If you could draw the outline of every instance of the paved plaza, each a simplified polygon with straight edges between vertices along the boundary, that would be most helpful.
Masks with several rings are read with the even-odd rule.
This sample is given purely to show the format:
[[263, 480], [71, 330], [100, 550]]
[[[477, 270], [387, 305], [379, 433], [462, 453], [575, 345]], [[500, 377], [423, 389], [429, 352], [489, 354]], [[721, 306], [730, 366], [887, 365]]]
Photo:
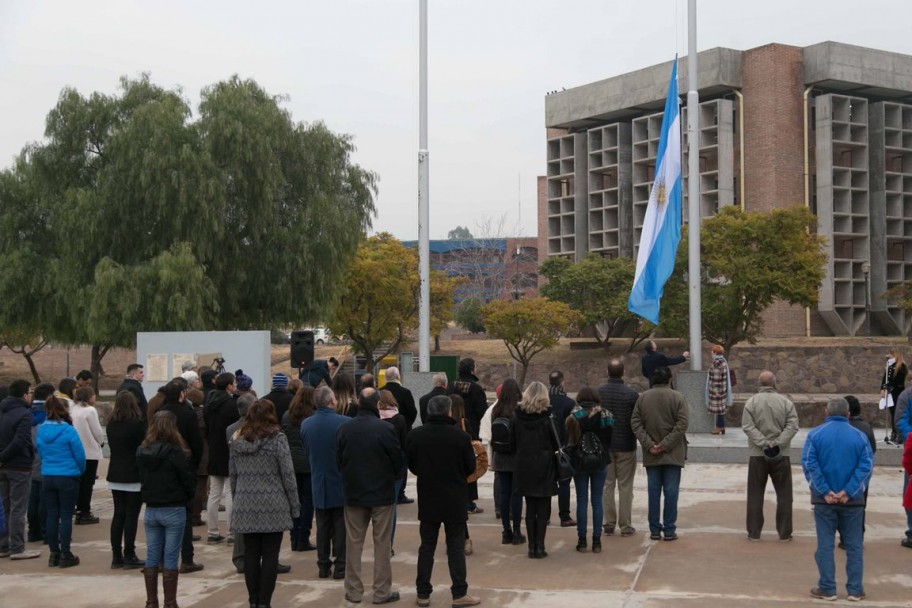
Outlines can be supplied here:
[[[684, 469], [678, 522], [680, 539], [675, 542], [649, 541], [646, 520], [646, 476], [639, 468], [635, 485], [634, 524], [638, 531], [634, 537], [605, 537], [601, 554], [576, 552], [576, 528], [550, 527], [546, 541], [549, 558], [535, 561], [526, 557], [526, 548], [500, 544], [500, 522], [495, 519], [492, 497], [493, 474], [486, 475], [479, 483], [483, 514], [470, 516], [470, 530], [476, 552], [467, 558], [470, 593], [481, 598], [485, 606], [514, 608], [679, 607], [805, 606], [812, 602], [807, 591], [816, 584], [815, 540], [807, 486], [799, 466], [793, 466], [795, 535], [792, 542], [779, 542], [775, 531], [774, 493], [768, 486], [765, 528], [761, 542], [748, 542], [744, 528], [746, 464], [692, 464]], [[100, 525], [74, 527], [74, 551], [83, 562], [70, 570], [48, 569], [45, 546], [39, 560], [14, 562], [0, 559], [0, 608], [97, 608], [143, 606], [144, 592], [141, 571], [111, 571], [108, 531], [113, 505], [104, 480], [106, 461], [102, 462], [94, 497], [95, 513], [103, 519]], [[906, 523], [901, 506], [902, 472], [894, 465], [877, 466], [870, 490], [865, 548], [865, 585], [869, 606], [912, 606], [912, 551], [899, 545]], [[196, 543], [197, 558], [206, 570], [179, 578], [179, 602], [182, 608], [248, 608], [243, 577], [233, 570], [228, 545], [211, 545]], [[345, 606], [341, 581], [318, 579], [314, 552], [291, 553], [285, 540], [280, 561], [292, 565], [292, 573], [280, 576], [273, 602], [274, 608]], [[393, 567], [394, 587], [402, 592], [401, 606], [415, 605], [415, 579], [418, 543], [417, 504], [400, 506]], [[449, 606], [450, 592], [442, 538], [435, 567], [432, 606]], [[845, 602], [844, 556], [837, 550], [837, 582], [841, 605]], [[369, 540], [363, 557], [367, 591], [363, 603], [370, 604], [371, 550]], [[410, 476], [408, 494], [416, 497], [415, 478]], [[552, 522], [558, 522], [555, 498]], [[139, 555], [144, 548], [140, 531]], [[205, 527], [194, 529], [205, 536]]]

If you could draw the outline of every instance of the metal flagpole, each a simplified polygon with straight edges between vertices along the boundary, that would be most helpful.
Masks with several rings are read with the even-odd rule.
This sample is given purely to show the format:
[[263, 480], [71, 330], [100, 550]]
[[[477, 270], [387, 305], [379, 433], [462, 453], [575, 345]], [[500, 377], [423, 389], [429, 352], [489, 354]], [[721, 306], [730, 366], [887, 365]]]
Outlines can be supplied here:
[[700, 211], [699, 156], [699, 102], [697, 77], [696, 0], [688, 0], [688, 83], [687, 104], [688, 118], [687, 123], [688, 145], [688, 250], [689, 312], [691, 370], [702, 370], [702, 344], [700, 258], [700, 229], [701, 215]]
[[429, 372], [430, 322], [429, 264], [429, 164], [427, 108], [427, 0], [419, 0], [419, 136], [418, 162], [419, 166], [419, 191], [418, 195], [419, 213], [419, 372]]

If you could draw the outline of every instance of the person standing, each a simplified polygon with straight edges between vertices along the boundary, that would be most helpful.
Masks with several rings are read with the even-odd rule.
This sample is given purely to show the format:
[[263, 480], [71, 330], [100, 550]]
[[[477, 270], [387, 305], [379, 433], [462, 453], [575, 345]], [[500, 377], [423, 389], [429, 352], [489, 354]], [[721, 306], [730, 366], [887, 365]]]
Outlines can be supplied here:
[[118, 393], [125, 390], [129, 391], [137, 398], [137, 404], [142, 414], [144, 421], [148, 421], [147, 411], [148, 403], [142, 387], [142, 382], [144, 378], [144, 368], [141, 364], [133, 363], [127, 366], [126, 376], [115, 392]]
[[216, 377], [216, 390], [212, 391], [204, 407], [204, 417], [207, 433], [209, 450], [207, 470], [210, 488], [207, 505], [208, 544], [220, 543], [226, 539], [219, 531], [219, 507], [224, 503], [227, 523], [227, 534], [229, 542], [233, 542], [232, 521], [232, 504], [231, 493], [228, 488], [229, 453], [226, 436], [226, 428], [240, 418], [237, 406], [237, 387], [235, 374], [224, 372]]
[[526, 498], [526, 522], [529, 558], [547, 558], [544, 542], [548, 523], [551, 513], [551, 499], [558, 493], [555, 457], [555, 451], [560, 447], [554, 444], [548, 389], [540, 382], [532, 382], [526, 390], [513, 416], [511, 430], [511, 449], [516, 454], [513, 476], [513, 492]]
[[294, 519], [290, 537], [292, 551], [314, 551], [317, 547], [311, 543], [310, 538], [314, 513], [310, 464], [301, 437], [301, 428], [303, 421], [313, 415], [315, 409], [313, 397], [314, 389], [301, 383], [301, 386], [291, 400], [290, 405], [281, 421], [282, 429], [287, 438], [294, 468], [300, 508], [300, 516]]
[[[853, 395], [848, 395], [844, 397], [849, 405], [849, 421], [850, 425], [864, 433], [868, 439], [872, 451], [872, 455], [876, 453], [877, 443], [872, 426], [864, 420], [861, 411], [861, 406], [859, 400]], [[869, 486], [866, 485], [864, 494], [865, 504], [864, 509], [866, 513], [866, 507]], [[865, 532], [865, 522], [866, 514], [863, 514], [862, 531]], [[839, 548], [844, 549], [845, 545], [840, 537]], [[904, 454], [904, 463], [905, 461], [905, 452]]]
[[450, 414], [451, 401], [447, 396], [439, 395], [430, 399], [427, 405], [427, 417], [422, 425], [407, 436], [406, 447], [408, 467], [417, 478], [421, 547], [419, 547], [416, 583], [417, 606], [429, 606], [432, 589], [431, 578], [440, 526], [444, 527], [451, 584], [452, 606], [458, 607], [479, 605], [480, 600], [468, 594], [464, 548], [467, 517], [467, 496], [466, 479], [475, 469], [475, 457], [469, 436], [458, 428]]
[[244, 535], [244, 569], [249, 604], [258, 608], [269, 608], [277, 579], [278, 558], [284, 530], [291, 530], [294, 519], [301, 515], [293, 465], [287, 439], [276, 420], [274, 404], [264, 399], [253, 403], [230, 445], [229, 475], [231, 492], [234, 496], [232, 526], [236, 533]]
[[747, 437], [750, 450], [747, 487], [747, 509], [746, 522], [748, 538], [755, 541], [760, 540], [764, 520], [763, 507], [765, 490], [768, 478], [772, 480], [777, 496], [776, 525], [780, 541], [790, 541], [792, 536], [792, 507], [793, 495], [790, 459], [788, 453], [791, 442], [799, 428], [798, 416], [794, 404], [787, 398], [776, 391], [776, 377], [771, 371], [763, 371], [759, 376], [760, 392], [748, 399], [742, 414], [742, 429]]
[[891, 348], [888, 353], [886, 365], [882, 380], [882, 390], [891, 396], [893, 405], [887, 408], [889, 415], [891, 428], [885, 441], [900, 445], [904, 443], [905, 437], [900, 437], [895, 420], [896, 406], [903, 391], [908, 373], [908, 368], [903, 359], [903, 354], [900, 348]]
[[828, 600], [837, 600], [835, 576], [834, 539], [838, 530], [846, 547], [847, 600], [860, 601], [866, 598], [863, 585], [863, 535], [864, 493], [873, 470], [873, 455], [868, 440], [862, 432], [852, 427], [848, 422], [849, 406], [845, 399], [838, 397], [830, 400], [827, 405], [827, 420], [808, 434], [802, 453], [802, 468], [809, 484], [816, 528], [817, 544], [815, 555], [819, 575], [818, 584], [809, 592], [813, 598]]
[[[598, 392], [602, 408], [612, 413], [614, 420], [610, 444], [608, 448], [610, 460], [608, 464], [603, 500], [605, 523], [604, 527], [605, 535], [612, 536], [618, 528], [622, 537], [632, 536], [637, 531], [632, 525], [633, 484], [637, 467], [636, 448], [637, 440], [631, 428], [631, 418], [634, 407], [639, 396], [637, 392], [624, 384], [623, 378], [625, 370], [623, 362], [617, 358], [609, 361], [607, 382], [598, 388]], [[618, 494], [617, 507], [615, 501], [615, 486]]]
[[[636, 402], [631, 419], [631, 427], [643, 449], [643, 463], [647, 473], [648, 503], [648, 517], [651, 540], [673, 541], [678, 539], [676, 521], [681, 472], [685, 465], [687, 440], [685, 435], [688, 424], [688, 406], [682, 394], [670, 388], [671, 372], [665, 365], [655, 369], [651, 378], [652, 388], [641, 394]], [[664, 507], [660, 518], [660, 509], [663, 495]]]
[[[41, 472], [41, 458], [36, 448], [31, 478], [31, 488], [29, 496], [28, 515], [28, 529], [27, 538], [28, 542], [40, 542], [44, 540], [47, 517], [46, 507], [42, 499], [43, 489], [43, 478]], [[53, 395], [54, 391], [53, 385], [49, 383], [41, 383], [34, 388], [31, 403], [32, 425], [32, 444], [37, 445], [37, 429], [46, 419], [46, 412], [45, 407], [46, 399]]]
[[[458, 379], [449, 389], [449, 395], [458, 394], [464, 400], [466, 421], [467, 426], [466, 430], [474, 440], [479, 440], [480, 421], [487, 408], [487, 398], [484, 390], [479, 383], [476, 374], [476, 364], [473, 358], [463, 358], [458, 365]], [[469, 508], [473, 508], [470, 503]]]
[[393, 602], [399, 600], [399, 592], [391, 590], [392, 574], [390, 563], [390, 549], [393, 510], [395, 501], [395, 481], [401, 477], [403, 460], [399, 439], [393, 426], [381, 420], [378, 412], [379, 394], [376, 389], [364, 389], [360, 395], [358, 413], [351, 422], [340, 427], [336, 434], [336, 460], [342, 475], [345, 503], [344, 511], [346, 535], [346, 551], [348, 562], [345, 578], [345, 600], [357, 603], [361, 601], [364, 589], [361, 577], [361, 558], [368, 525], [372, 525], [374, 553], [373, 604]]
[[31, 482], [31, 472], [34, 461], [35, 449], [31, 433], [32, 414], [30, 407], [32, 393], [30, 383], [25, 380], [16, 380], [9, 386], [9, 394], [0, 404], [0, 499], [2, 499], [7, 522], [5, 530], [0, 533], [0, 557], [10, 557], [15, 560], [36, 558], [40, 556], [40, 551], [25, 550], [25, 523], [27, 515]]
[[110, 539], [112, 550], [112, 568], [134, 569], [144, 567], [144, 561], [138, 558], [135, 551], [135, 543], [139, 516], [142, 505], [140, 477], [136, 461], [136, 454], [146, 435], [146, 427], [134, 396], [128, 391], [122, 391], [116, 396], [112, 414], [106, 428], [110, 451], [110, 460], [106, 479], [113, 498], [114, 510], [110, 528]]
[[273, 403], [275, 407], [277, 419], [281, 421], [288, 409], [295, 394], [289, 391], [288, 386], [289, 379], [284, 373], [278, 372], [272, 376], [272, 387], [270, 392], [266, 395], [263, 398]]
[[[381, 420], [385, 420], [395, 428], [399, 442], [400, 447], [403, 452], [403, 468], [405, 468], [405, 452], [406, 438], [409, 431], [407, 422], [404, 416], [399, 412], [397, 403], [393, 393], [383, 388], [380, 392], [380, 401], [378, 405], [378, 409]], [[393, 512], [393, 519], [391, 537], [391, 555], [395, 555], [394, 545], [397, 521], [397, 514], [398, 508], [394, 505]], [[406, 479], [404, 473], [401, 477], [395, 481], [396, 496], [400, 498], [402, 489]], [[402, 500], [397, 499], [397, 503], [402, 503]], [[412, 503], [415, 500], [409, 499]]]
[[511, 441], [511, 430], [515, 412], [523, 396], [517, 380], [509, 378], [501, 386], [497, 402], [492, 406], [490, 415], [486, 412], [485, 417], [490, 417], [489, 432], [482, 432], [490, 436], [492, 463], [492, 467], [495, 473], [495, 480], [499, 480], [500, 498], [499, 500], [502, 529], [502, 544], [522, 545], [528, 539], [523, 535], [521, 529], [522, 507], [523, 495], [513, 492], [516, 457]]
[[76, 389], [74, 395], [75, 401], [70, 409], [73, 425], [79, 435], [85, 452], [86, 464], [84, 472], [80, 480], [80, 484], [76, 507], [76, 525], [98, 524], [100, 519], [92, 513], [91, 502], [99, 462], [103, 457], [104, 434], [95, 405], [95, 392], [91, 386], [86, 385]]
[[428, 418], [427, 407], [430, 400], [434, 397], [440, 395], [447, 396], [447, 391], [448, 379], [446, 373], [442, 372], [437, 372], [432, 378], [433, 389], [430, 392], [419, 398], [419, 412], [421, 423], [424, 424]]
[[662, 353], [657, 351], [657, 346], [654, 341], [648, 340], [644, 347], [645, 353], [641, 360], [642, 374], [649, 382], [650, 389], [653, 385], [653, 375], [656, 369], [660, 367], [667, 367], [685, 362], [689, 359], [690, 355], [689, 351], [685, 351], [679, 356], [669, 357]]
[[715, 418], [714, 428], [711, 434], [725, 434], [725, 412], [733, 404], [733, 397], [730, 372], [728, 364], [724, 356], [724, 351], [722, 346], [716, 344], [712, 346], [712, 359], [708, 377], [708, 411]]
[[339, 427], [351, 422], [352, 418], [338, 414], [336, 396], [328, 386], [320, 386], [314, 392], [314, 401], [316, 408], [314, 415], [304, 420], [301, 426], [301, 439], [310, 464], [313, 500], [316, 516], [317, 565], [319, 578], [328, 578], [332, 572], [333, 579], [340, 580], [346, 578], [346, 530], [344, 520], [344, 500], [342, 478], [338, 465], [336, 450], [336, 437]]
[[[556, 425], [561, 445], [567, 444], [565, 421], [577, 404], [573, 399], [567, 396], [564, 386], [564, 374], [560, 371], [552, 371], [549, 375], [549, 397], [552, 415]], [[558, 480], [558, 513], [561, 527], [571, 527], [577, 525], [577, 521], [570, 516], [570, 488], [571, 480]]]
[[[402, 386], [400, 372], [397, 367], [388, 367], [385, 372], [386, 384], [379, 390], [385, 390], [390, 392], [396, 401], [399, 414], [405, 418], [407, 432], [411, 430], [418, 416], [418, 412], [413, 395], [410, 390]], [[407, 482], [408, 471], [407, 467], [403, 467], [403, 477], [397, 493], [397, 503], [402, 504], [409, 504], [414, 503], [414, 499], [408, 497], [405, 493]]]
[[84, 386], [92, 386], [93, 374], [88, 370], [82, 370], [76, 374], [75, 378], [76, 384], [76, 389], [80, 388]]

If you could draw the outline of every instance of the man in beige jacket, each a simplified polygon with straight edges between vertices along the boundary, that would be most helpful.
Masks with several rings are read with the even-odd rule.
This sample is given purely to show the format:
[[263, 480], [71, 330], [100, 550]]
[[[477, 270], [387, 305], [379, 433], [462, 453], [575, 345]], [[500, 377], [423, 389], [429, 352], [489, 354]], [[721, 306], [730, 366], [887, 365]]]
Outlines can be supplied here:
[[759, 375], [760, 391], [748, 400], [743, 411], [742, 428], [748, 438], [750, 453], [748, 472], [746, 525], [749, 539], [759, 542], [764, 522], [763, 510], [766, 481], [771, 477], [777, 496], [776, 525], [780, 541], [790, 541], [792, 537], [792, 505], [793, 497], [790, 459], [788, 455], [790, 444], [799, 427], [796, 409], [792, 401], [777, 392], [775, 375], [769, 371], [764, 371]]

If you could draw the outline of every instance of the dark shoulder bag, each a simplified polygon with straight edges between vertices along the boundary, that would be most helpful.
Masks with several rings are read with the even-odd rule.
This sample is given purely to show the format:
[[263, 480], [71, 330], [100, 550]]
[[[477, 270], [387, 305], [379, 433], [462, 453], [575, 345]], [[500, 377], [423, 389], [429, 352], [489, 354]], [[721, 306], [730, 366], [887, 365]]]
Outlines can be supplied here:
[[556, 447], [554, 453], [556, 469], [556, 476], [558, 481], [563, 482], [572, 479], [574, 472], [570, 457], [564, 450], [560, 443], [560, 441], [553, 415], [549, 415], [549, 422], [553, 440]]

